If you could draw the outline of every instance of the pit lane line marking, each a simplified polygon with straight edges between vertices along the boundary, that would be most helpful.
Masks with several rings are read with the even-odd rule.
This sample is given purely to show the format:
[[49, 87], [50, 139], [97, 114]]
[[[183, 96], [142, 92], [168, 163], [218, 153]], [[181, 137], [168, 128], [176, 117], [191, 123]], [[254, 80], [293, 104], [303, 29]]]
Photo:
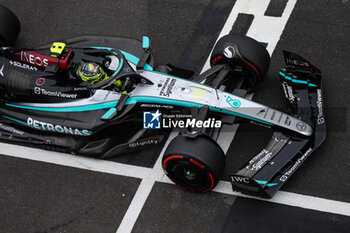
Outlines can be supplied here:
[[150, 169], [150, 176], [142, 180], [134, 196], [134, 197], [129, 205], [128, 209], [123, 218], [116, 232], [119, 233], [132, 232], [132, 230], [149, 196], [156, 181], [159, 181], [163, 179], [165, 175], [160, 165], [161, 163], [162, 157], [167, 147], [173, 138], [177, 136], [179, 132], [177, 130], [173, 130], [170, 134], [157, 160], [152, 169]]
[[[31, 148], [4, 143], [0, 143], [1, 153], [7, 156], [42, 162], [80, 169], [82, 169], [90, 171], [141, 179], [142, 180], [128, 209], [122, 221], [130, 229], [131, 223], [139, 217], [135, 213], [141, 210], [155, 182], [173, 184], [162, 171], [161, 164], [161, 155], [153, 168], [148, 168], [97, 159], [90, 158], [56, 152], [49, 152], [41, 149]], [[350, 216], [350, 203], [305, 195], [283, 191], [279, 191], [272, 199], [265, 199], [253, 196], [246, 195], [238, 192], [233, 191], [230, 183], [226, 181], [220, 181], [213, 191], [224, 194], [260, 200], [275, 203], [303, 208], [318, 211]], [[176, 131], [170, 135], [169, 138], [177, 135]], [[164, 154], [164, 148], [161, 154]], [[147, 181], [142, 183], [143, 179]]]

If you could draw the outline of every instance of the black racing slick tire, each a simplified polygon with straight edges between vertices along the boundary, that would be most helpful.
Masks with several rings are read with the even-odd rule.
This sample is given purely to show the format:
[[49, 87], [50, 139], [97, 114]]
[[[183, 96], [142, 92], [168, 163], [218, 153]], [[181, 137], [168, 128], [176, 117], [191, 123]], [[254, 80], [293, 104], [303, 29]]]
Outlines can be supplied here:
[[164, 154], [162, 161], [162, 166], [166, 174], [175, 184], [184, 189], [193, 192], [199, 192], [204, 193], [208, 192], [214, 188], [223, 174], [225, 166], [225, 155], [219, 144], [204, 136], [199, 136], [195, 138], [191, 138], [183, 136], [177, 136], [171, 141]]
[[266, 75], [270, 64], [270, 56], [266, 48], [257, 41], [249, 37], [241, 35], [226, 35], [218, 40], [215, 46], [211, 55], [210, 61], [210, 65], [213, 66], [219, 64], [226, 64], [230, 66], [232, 70], [238, 70], [242, 73], [251, 72], [255, 76], [253, 81], [253, 85], [260, 83]]
[[16, 15], [10, 10], [4, 6], [0, 4], [0, 46], [4, 46], [13, 45], [15, 42], [19, 34], [20, 30], [20, 22]]

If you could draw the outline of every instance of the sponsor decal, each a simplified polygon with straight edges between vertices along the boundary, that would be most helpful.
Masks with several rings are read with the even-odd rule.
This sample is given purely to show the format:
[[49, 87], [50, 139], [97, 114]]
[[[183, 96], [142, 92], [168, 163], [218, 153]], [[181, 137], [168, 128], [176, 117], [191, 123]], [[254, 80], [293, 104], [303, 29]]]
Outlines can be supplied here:
[[261, 169], [263, 165], [265, 165], [272, 157], [272, 152], [270, 152], [265, 149], [264, 148], [261, 152], [252, 159], [249, 162], [248, 166], [246, 168], [250, 170], [254, 170], [257, 171]]
[[43, 95], [55, 97], [62, 98], [72, 99], [76, 99], [77, 98], [77, 94], [70, 94], [64, 93], [57, 91], [47, 91], [46, 89], [38, 87], [34, 87], [34, 93], [38, 95]]
[[235, 54], [235, 49], [231, 46], [227, 46], [224, 50], [224, 52], [223, 52], [225, 56], [225, 57], [229, 58], [233, 58], [233, 57]]
[[301, 131], [305, 131], [306, 129], [306, 124], [302, 122], [298, 122], [296, 125], [297, 129]]
[[21, 51], [20, 57], [23, 62], [31, 64], [37, 66], [43, 67], [47, 67], [49, 63], [49, 60], [46, 58], [42, 58], [36, 55], [26, 51]]
[[3, 78], [4, 77], [3, 70], [4, 68], [4, 64], [0, 70], [0, 74]]
[[48, 65], [48, 59], [46, 58], [41, 58], [41, 57], [31, 53], [27, 51], [21, 51], [20, 56], [21, 61], [37, 66], [43, 67], [47, 67]]
[[14, 61], [10, 60], [9, 63], [10, 65], [21, 68], [26, 69], [37, 71], [39, 69], [30, 65], [21, 63], [22, 62]]
[[203, 88], [194, 87], [192, 92], [191, 95], [194, 99], [198, 100], [202, 100], [202, 99], [206, 98], [208, 91], [207, 89]]
[[143, 115], [143, 127], [146, 129], [160, 129], [161, 127], [161, 114], [158, 109], [156, 112], [144, 112]]
[[4, 125], [0, 123], [0, 129], [13, 133], [20, 135], [24, 135], [24, 132], [16, 129], [12, 127]]
[[235, 182], [244, 183], [248, 184], [250, 183], [250, 179], [246, 177], [231, 176], [232, 181]]
[[233, 99], [232, 97], [228, 96], [227, 95], [226, 101], [231, 107], [235, 108], [239, 108], [241, 106], [241, 102], [237, 99]]
[[285, 182], [293, 173], [307, 157], [312, 152], [312, 148], [309, 148], [294, 164], [285, 174], [281, 176], [279, 180], [283, 182]]
[[317, 100], [316, 102], [318, 109], [317, 123], [319, 124], [323, 124], [325, 122], [324, 118], [323, 105], [322, 93], [321, 89], [317, 89]]
[[165, 82], [160, 91], [159, 95], [161, 96], [170, 97], [170, 96], [172, 93], [172, 91], [177, 80], [176, 79], [168, 78], [167, 78]]
[[44, 85], [45, 81], [45, 78], [41, 77], [36, 80], [36, 84], [37, 86], [41, 86]]
[[85, 136], [89, 136], [93, 133], [92, 132], [87, 130], [83, 130], [75, 128], [65, 126], [57, 125], [40, 121], [34, 119], [29, 117], [28, 119], [27, 117], [27, 125], [34, 128], [46, 131], [56, 132], [61, 133], [73, 135]]
[[141, 104], [141, 107], [145, 107], [156, 108], [160, 108], [173, 109], [173, 106], [169, 105], [165, 105], [153, 104]]
[[283, 82], [282, 85], [285, 95], [286, 98], [292, 103], [294, 102], [295, 98], [295, 96], [294, 96], [292, 87], [287, 84], [287, 82]]
[[310, 67], [310, 64], [308, 62], [296, 60], [288, 58], [286, 60], [287, 65], [288, 64], [293, 65], [297, 65], [306, 67]]
[[141, 141], [127, 144], [129, 145], [129, 147], [133, 148], [141, 146], [149, 145], [153, 145], [158, 144], [159, 141], [157, 140], [148, 140], [144, 141]]

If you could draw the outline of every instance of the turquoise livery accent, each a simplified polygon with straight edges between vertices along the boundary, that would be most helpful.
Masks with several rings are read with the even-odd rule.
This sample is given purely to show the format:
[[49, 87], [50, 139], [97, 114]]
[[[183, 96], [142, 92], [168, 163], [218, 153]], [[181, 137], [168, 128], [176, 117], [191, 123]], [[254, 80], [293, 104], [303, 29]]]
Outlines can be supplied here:
[[304, 80], [300, 80], [294, 79], [288, 76], [281, 72], [278, 73], [286, 79], [291, 81], [295, 83], [305, 84], [312, 87], [317, 87], [317, 85], [316, 84], [308, 83], [308, 82]]
[[116, 108], [111, 108], [100, 118], [103, 119], [108, 119], [116, 112]]
[[277, 185], [279, 183], [268, 183], [267, 181], [255, 180], [258, 184], [260, 184], [265, 185], [269, 187]]
[[2, 115], [2, 117], [13, 121], [27, 126], [27, 123], [23, 121], [18, 120], [7, 116]]
[[149, 49], [150, 45], [150, 41], [149, 37], [145, 36], [143, 36], [143, 42], [142, 40], [143, 44], [143, 48], [145, 49]]
[[[118, 101], [109, 102], [96, 104], [82, 106], [68, 107], [35, 107], [18, 105], [10, 104], [6, 103], [7, 106], [25, 109], [53, 112], [74, 112], [91, 111], [109, 108], [114, 108], [118, 102]], [[162, 98], [154, 97], [139, 97], [131, 97], [127, 99], [125, 105], [129, 105], [139, 103], [153, 103], [173, 105], [181, 106], [190, 108], [195, 107], [200, 108], [204, 106], [201, 104], [191, 102], [176, 100]], [[226, 110], [213, 107], [208, 108], [212, 111], [240, 117], [243, 118], [248, 119], [268, 125], [272, 126], [273, 124], [254, 118], [237, 113]]]
[[258, 184], [267, 184], [267, 181], [255, 180]]
[[186, 107], [190, 107], [188, 108], [195, 107], [199, 108], [203, 107], [203, 105], [191, 102], [182, 101], [169, 99], [154, 97], [129, 97], [125, 104], [135, 104], [140, 102], [143, 103], [153, 103], [164, 104], [181, 106]]
[[115, 107], [118, 101], [113, 101], [109, 102], [90, 105], [81, 106], [69, 107], [37, 107], [18, 105], [10, 104], [6, 103], [7, 106], [9, 106], [24, 109], [36, 110], [40, 111], [57, 112], [75, 112], [90, 111], [103, 109]]
[[[124, 51], [120, 50], [119, 50], [125, 57], [126, 59], [135, 65], [137, 65], [140, 59], [133, 55]], [[144, 70], [151, 71], [153, 71], [153, 69], [150, 65], [146, 63], [144, 66]]]
[[231, 107], [235, 108], [239, 108], [241, 106], [241, 102], [237, 99], [232, 99], [232, 97], [228, 96], [227, 95], [226, 101]]
[[[102, 103], [82, 106], [68, 107], [38, 107], [26, 106], [10, 104], [6, 103], [7, 106], [15, 107], [25, 109], [53, 112], [74, 112], [91, 111], [115, 107], [118, 102], [119, 101], [112, 101], [110, 102]], [[140, 102], [151, 103], [168, 104], [181, 106], [188, 107], [199, 107], [197, 108], [203, 107], [203, 105], [195, 103], [176, 100], [167, 99], [155, 97], [131, 97], [126, 101], [125, 105], [135, 104]]]

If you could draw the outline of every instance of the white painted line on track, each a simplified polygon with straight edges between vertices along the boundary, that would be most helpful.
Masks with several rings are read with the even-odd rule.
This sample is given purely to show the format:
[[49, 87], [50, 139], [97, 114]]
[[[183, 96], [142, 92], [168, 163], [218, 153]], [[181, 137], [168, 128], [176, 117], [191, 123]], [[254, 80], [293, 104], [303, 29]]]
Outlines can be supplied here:
[[106, 173], [142, 179], [150, 174], [151, 170], [150, 168], [141, 167], [137, 166], [119, 163], [98, 159], [90, 158], [56, 152], [42, 150], [40, 149], [14, 145], [12, 144], [0, 143], [0, 153], [9, 156], [26, 159], [60, 165], [70, 167], [83, 169], [93, 171]]
[[[147, 190], [151, 190], [154, 183], [157, 182], [173, 184], [164, 174], [160, 165], [161, 156], [153, 168], [147, 168], [95, 159], [78, 156], [56, 152], [49, 152], [44, 150], [12, 145], [4, 143], [0, 143], [1, 153], [13, 157], [43, 162], [65, 166], [92, 171], [135, 178], [139, 178], [143, 180], [149, 180], [150, 182], [144, 182], [143, 186], [147, 184], [150, 188], [140, 187], [136, 193], [141, 192], [147, 195]], [[305, 195], [282, 191], [280, 191], [271, 199], [263, 199], [258, 197], [246, 195], [239, 192], [233, 191], [230, 183], [226, 181], [220, 181], [213, 191], [224, 194], [260, 200], [308, 209], [342, 215], [350, 216], [350, 203], [343, 202]], [[140, 205], [141, 201], [142, 200], [146, 201], [147, 197], [142, 196], [137, 196], [135, 195], [130, 206], [133, 214], [139, 210], [141, 210], [133, 205]], [[128, 216], [125, 219], [121, 229], [128, 229], [131, 223], [135, 223]], [[137, 217], [133, 216], [132, 219], [136, 221]], [[161, 154], [162, 155], [164, 152], [164, 148]], [[174, 134], [169, 137], [175, 136]]]
[[231, 183], [226, 181], [220, 181], [217, 186], [212, 190], [219, 193], [220, 193], [253, 199], [264, 201], [291, 206], [312, 210], [347, 216], [350, 216], [350, 203], [339, 201], [332, 200], [306, 195], [294, 193], [283, 191], [278, 191], [274, 197], [270, 199], [266, 199], [254, 196], [243, 194], [239, 192], [233, 191], [232, 188]]
[[121, 223], [118, 228], [117, 233], [120, 233], [131, 232], [136, 222], [137, 218], [138, 218], [147, 199], [150, 194], [156, 180], [149, 178], [146, 179], [143, 179], [140, 184], [123, 218]]
[[174, 137], [178, 135], [178, 130], [173, 130], [170, 134], [154, 166], [151, 170], [151, 172], [148, 177], [144, 177], [130, 204], [126, 213], [123, 218], [121, 223], [118, 228], [117, 233], [131, 232], [134, 226], [151, 191], [156, 181], [162, 180], [165, 175], [161, 167], [161, 163], [162, 157], [167, 147]]

